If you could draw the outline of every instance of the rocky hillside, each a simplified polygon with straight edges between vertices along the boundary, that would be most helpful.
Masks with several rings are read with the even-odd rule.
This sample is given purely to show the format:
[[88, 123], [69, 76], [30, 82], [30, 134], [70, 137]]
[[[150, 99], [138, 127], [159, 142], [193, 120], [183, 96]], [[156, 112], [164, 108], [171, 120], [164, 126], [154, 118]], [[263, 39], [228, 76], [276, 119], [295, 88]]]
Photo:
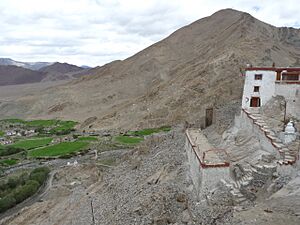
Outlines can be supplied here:
[[[174, 124], [185, 121], [202, 125], [206, 108], [213, 107], [220, 112], [224, 112], [221, 118], [225, 120], [230, 119], [239, 105], [243, 85], [242, 68], [247, 64], [271, 66], [274, 61], [277, 66], [294, 66], [299, 64], [300, 48], [300, 30], [291, 28], [278, 28], [262, 22], [246, 13], [229, 9], [224, 9], [210, 16], [199, 20], [178, 30], [165, 39], [149, 47], [124, 61], [115, 61], [104, 66], [92, 70], [91, 76], [81, 78], [66, 85], [51, 88], [41, 92], [31, 94], [30, 98], [24, 96], [6, 101], [5, 106], [17, 105], [21, 109], [26, 108], [26, 117], [33, 118], [39, 117], [48, 118], [56, 117], [84, 121], [93, 117], [92, 124], [84, 123], [95, 128], [115, 127], [127, 129], [156, 126], [166, 124]], [[2, 110], [0, 103], [0, 114], [7, 116], [12, 116], [9, 111]]]

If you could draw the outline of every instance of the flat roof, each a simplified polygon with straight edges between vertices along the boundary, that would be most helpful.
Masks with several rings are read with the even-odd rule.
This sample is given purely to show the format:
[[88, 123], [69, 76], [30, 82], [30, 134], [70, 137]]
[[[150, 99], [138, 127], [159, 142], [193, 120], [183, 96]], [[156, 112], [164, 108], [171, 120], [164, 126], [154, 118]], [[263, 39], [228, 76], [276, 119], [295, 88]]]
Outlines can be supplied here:
[[255, 71], [255, 70], [259, 71], [259, 70], [263, 71], [267, 71], [282, 72], [284, 70], [286, 70], [288, 72], [299, 71], [300, 73], [300, 67], [247, 67], [246, 66], [245, 71]]
[[195, 153], [199, 159], [202, 167], [210, 167], [225, 166], [229, 166], [229, 162], [227, 161], [228, 157], [227, 152], [223, 149], [217, 149], [209, 143], [207, 139], [202, 132], [198, 129], [186, 129], [186, 134], [189, 139], [190, 143], [194, 149]]

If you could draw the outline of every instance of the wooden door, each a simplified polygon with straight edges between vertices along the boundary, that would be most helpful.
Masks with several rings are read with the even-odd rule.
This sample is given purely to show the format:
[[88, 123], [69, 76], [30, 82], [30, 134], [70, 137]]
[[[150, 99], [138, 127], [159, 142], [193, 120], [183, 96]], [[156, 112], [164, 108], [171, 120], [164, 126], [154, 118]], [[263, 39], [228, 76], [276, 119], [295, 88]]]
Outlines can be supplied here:
[[205, 126], [207, 127], [211, 125], [212, 125], [213, 121], [213, 108], [208, 108], [210, 109], [206, 109], [206, 115]]
[[250, 107], [260, 107], [260, 98], [258, 97], [252, 97], [250, 103]]

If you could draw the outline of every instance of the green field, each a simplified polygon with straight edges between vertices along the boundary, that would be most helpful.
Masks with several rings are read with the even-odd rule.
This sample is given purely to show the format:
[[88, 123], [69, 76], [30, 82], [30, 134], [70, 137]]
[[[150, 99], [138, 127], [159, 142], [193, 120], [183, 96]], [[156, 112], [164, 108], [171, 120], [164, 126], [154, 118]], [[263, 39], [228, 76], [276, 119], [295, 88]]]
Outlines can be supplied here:
[[0, 120], [7, 123], [16, 124], [21, 124], [28, 127], [41, 128], [51, 128], [50, 133], [56, 134], [57, 133], [70, 133], [71, 130], [74, 129], [74, 128], [77, 123], [78, 122], [73, 121], [69, 121], [51, 120], [35, 120], [27, 121], [20, 119], [3, 119], [5, 120]]
[[59, 123], [57, 123], [57, 126], [51, 129], [50, 132], [50, 133], [57, 134], [67, 134], [71, 132], [74, 128], [77, 123], [78, 122], [70, 121], [59, 121]]
[[87, 136], [85, 137], [78, 137], [78, 140], [81, 141], [98, 141], [98, 138], [94, 137]]
[[7, 166], [15, 165], [18, 161], [17, 159], [3, 159], [5, 160], [0, 160], [0, 165]]
[[55, 145], [49, 146], [43, 148], [35, 149], [37, 150], [32, 150], [28, 152], [28, 156], [33, 157], [46, 157], [59, 156], [66, 155], [70, 153], [77, 152], [86, 148], [89, 144], [88, 142], [82, 142], [79, 141], [75, 142], [63, 142]]
[[0, 137], [4, 136], [5, 134], [5, 132], [0, 130]]
[[142, 137], [138, 137], [122, 136], [117, 136], [113, 139], [116, 141], [123, 144], [137, 144], [143, 141], [144, 139]]
[[22, 148], [27, 150], [32, 149], [39, 147], [42, 147], [47, 145], [50, 144], [53, 139], [51, 138], [40, 138], [38, 139], [32, 139], [22, 140], [15, 143], [10, 146], [12, 146]]
[[154, 133], [165, 132], [167, 132], [171, 130], [171, 127], [169, 127], [163, 126], [165, 127], [155, 128], [151, 128], [135, 131], [131, 131], [127, 132], [127, 135], [134, 136], [145, 136], [150, 135]]

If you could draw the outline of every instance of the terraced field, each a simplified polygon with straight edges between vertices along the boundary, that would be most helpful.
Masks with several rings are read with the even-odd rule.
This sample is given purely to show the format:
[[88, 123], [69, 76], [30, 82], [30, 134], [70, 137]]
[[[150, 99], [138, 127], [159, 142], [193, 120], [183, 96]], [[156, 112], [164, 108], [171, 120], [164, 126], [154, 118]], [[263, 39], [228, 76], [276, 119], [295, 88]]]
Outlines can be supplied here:
[[28, 139], [19, 141], [12, 145], [12, 146], [22, 148], [28, 150], [36, 148], [45, 146], [49, 144], [50, 144], [53, 139], [54, 138], [40, 138], [38, 139]]
[[29, 157], [34, 157], [32, 158], [39, 157], [53, 157], [66, 155], [70, 153], [73, 153], [78, 152], [88, 147], [89, 143], [87, 142], [79, 141], [75, 141], [77, 142], [64, 142], [57, 144], [29, 151], [28, 154]]

